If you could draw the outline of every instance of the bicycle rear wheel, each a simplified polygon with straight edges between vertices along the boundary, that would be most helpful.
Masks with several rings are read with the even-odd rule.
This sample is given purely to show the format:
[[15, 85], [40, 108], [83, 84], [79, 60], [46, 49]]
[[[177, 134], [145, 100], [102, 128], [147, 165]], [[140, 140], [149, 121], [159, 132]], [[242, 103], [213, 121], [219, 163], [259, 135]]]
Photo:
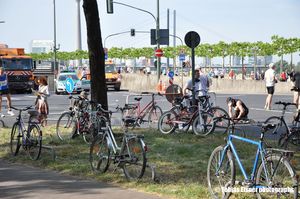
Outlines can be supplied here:
[[149, 114], [148, 121], [149, 128], [156, 128], [157, 130], [158, 126], [158, 123], [159, 119], [162, 114], [162, 110], [159, 106], [155, 106], [150, 110]]
[[75, 118], [71, 112], [64, 112], [59, 118], [57, 122], [56, 129], [57, 136], [58, 136], [61, 141], [62, 139], [62, 141], [71, 139], [74, 133], [76, 133], [77, 129]]
[[300, 152], [300, 132], [294, 132], [290, 134], [286, 139], [282, 141], [282, 147], [285, 149], [297, 152]]
[[161, 133], [166, 134], [170, 134], [174, 132], [176, 128], [176, 124], [174, 123], [175, 119], [176, 121], [177, 115], [174, 111], [168, 111], [164, 113], [163, 113], [159, 119], [158, 124], [158, 128]]
[[[215, 125], [212, 114], [205, 112], [203, 112], [200, 114], [198, 116], [194, 119], [192, 127], [193, 131], [196, 135], [203, 136], [203, 137], [208, 135], [209, 134], [214, 131]], [[200, 120], [200, 115], [201, 115], [202, 119], [201, 117], [201, 123]]]
[[284, 139], [284, 137], [287, 137], [289, 131], [287, 126], [285, 122], [280, 119], [280, 117], [274, 116], [273, 116], [269, 118], [263, 123], [267, 123], [275, 125], [275, 128], [270, 129], [266, 131], [264, 135], [264, 139], [266, 147], [271, 148], [275, 148], [282, 147], [282, 143]]
[[27, 137], [26, 144], [26, 148], [25, 148], [29, 156], [32, 160], [38, 160], [40, 156], [42, 147], [42, 132], [39, 127], [38, 125], [30, 125], [29, 127], [29, 131]]
[[125, 175], [128, 180], [137, 180], [143, 177], [145, 170], [147, 161], [146, 157], [146, 153], [144, 148], [144, 144], [140, 138], [130, 138], [127, 142], [123, 148], [121, 152], [121, 163], [123, 171]]
[[221, 163], [222, 154], [224, 150], [224, 146], [217, 146], [219, 147], [215, 148], [210, 157], [208, 163], [207, 173], [208, 187], [210, 194], [211, 192], [212, 198], [228, 198], [231, 194], [230, 192], [226, 192], [223, 188], [231, 188], [234, 186], [235, 180], [235, 167], [232, 153], [228, 149]]
[[[267, 198], [298, 198], [298, 183], [296, 179], [296, 174], [289, 162], [285, 158], [278, 154], [270, 154], [266, 159], [266, 173], [264, 170], [264, 166], [265, 165], [261, 164], [257, 172], [256, 181], [256, 186], [264, 188], [279, 188], [278, 189], [282, 188], [281, 192], [272, 191], [270, 192], [266, 192], [262, 189], [258, 189], [257, 196], [258, 199]], [[283, 190], [288, 188], [292, 190]]]
[[[228, 130], [230, 123], [230, 122], [228, 119], [224, 119], [227, 118], [229, 118], [229, 116], [227, 112], [223, 109], [218, 107], [213, 107], [209, 109], [208, 112], [212, 114], [214, 118], [218, 117], [219, 118], [216, 122], [215, 120], [215, 126], [214, 130], [215, 132], [226, 133]], [[226, 117], [224, 118], [220, 118], [222, 117]]]
[[90, 164], [93, 171], [99, 173], [104, 173], [108, 170], [110, 163], [110, 150], [108, 144], [107, 137], [105, 134], [104, 136], [100, 135], [95, 138], [90, 147], [90, 151], [89, 158]]
[[16, 156], [18, 154], [21, 144], [20, 140], [21, 138], [22, 130], [20, 125], [18, 124], [20, 123], [15, 123], [12, 128], [11, 134], [10, 145], [11, 154], [14, 156]]

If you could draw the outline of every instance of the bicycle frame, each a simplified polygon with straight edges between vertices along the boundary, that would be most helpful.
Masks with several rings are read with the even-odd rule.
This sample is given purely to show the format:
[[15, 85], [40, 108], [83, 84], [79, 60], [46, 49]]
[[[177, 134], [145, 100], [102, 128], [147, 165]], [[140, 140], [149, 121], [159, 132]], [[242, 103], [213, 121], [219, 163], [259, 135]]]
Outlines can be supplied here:
[[[218, 172], [220, 167], [222, 166], [222, 163], [226, 154], [227, 150], [231, 150], [238, 164], [241, 171], [246, 182], [254, 182], [254, 180], [259, 161], [259, 160], [261, 156], [261, 161], [263, 165], [264, 172], [266, 176], [268, 183], [270, 180], [267, 170], [266, 171], [265, 156], [266, 152], [263, 146], [263, 143], [262, 138], [258, 141], [254, 141], [246, 138], [235, 135], [230, 134], [228, 137], [227, 143], [221, 155], [221, 158], [219, 164], [218, 162], [219, 167], [217, 171]], [[242, 163], [241, 162], [235, 147], [232, 141], [234, 139], [251, 144], [257, 146], [257, 150], [256, 154], [255, 159], [250, 177], [249, 178], [247, 174]]]

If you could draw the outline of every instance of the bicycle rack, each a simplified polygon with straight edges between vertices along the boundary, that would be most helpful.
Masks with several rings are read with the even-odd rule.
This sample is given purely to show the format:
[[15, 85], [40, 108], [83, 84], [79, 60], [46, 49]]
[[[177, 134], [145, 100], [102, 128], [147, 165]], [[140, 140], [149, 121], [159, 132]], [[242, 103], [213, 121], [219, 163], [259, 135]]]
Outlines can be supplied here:
[[56, 153], [53, 147], [49, 146], [46, 146], [42, 145], [42, 149], [44, 149], [49, 150], [52, 156], [52, 158], [55, 162], [57, 155], [56, 157]]
[[148, 164], [147, 162], [146, 168], [150, 168], [151, 170], [151, 179], [155, 182], [159, 182], [159, 180], [156, 173], [156, 166], [151, 164]]

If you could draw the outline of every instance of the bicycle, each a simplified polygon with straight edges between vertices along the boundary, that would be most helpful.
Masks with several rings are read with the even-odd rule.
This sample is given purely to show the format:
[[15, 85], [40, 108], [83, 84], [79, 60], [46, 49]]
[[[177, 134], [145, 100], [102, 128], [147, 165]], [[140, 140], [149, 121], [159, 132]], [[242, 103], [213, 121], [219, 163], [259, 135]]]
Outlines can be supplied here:
[[264, 123], [271, 123], [275, 125], [275, 128], [273, 129], [269, 132], [267, 132], [267, 136], [278, 135], [280, 136], [278, 140], [274, 139], [274, 136], [267, 140], [266, 143], [269, 147], [275, 147], [273, 146], [282, 147], [286, 147], [287, 143], [286, 143], [288, 138], [291, 133], [290, 128], [288, 128], [287, 124], [284, 118], [285, 114], [286, 111], [288, 106], [294, 106], [297, 104], [286, 102], [279, 101], [274, 103], [278, 105], [283, 105], [282, 111], [280, 116], [272, 116], [266, 119]]
[[[101, 116], [101, 126], [99, 134], [95, 138], [90, 147], [90, 154], [89, 159], [91, 167], [94, 172], [101, 173], [105, 173], [108, 169], [111, 163], [116, 165], [114, 170], [119, 167], [123, 170], [125, 177], [129, 180], [137, 180], [143, 177], [147, 163], [146, 153], [147, 147], [143, 140], [144, 136], [141, 135], [129, 134], [127, 130], [124, 131], [124, 135], [122, 137], [121, 145], [119, 146], [110, 125], [110, 120], [105, 117]], [[108, 114], [110, 118], [113, 112], [102, 109], [100, 104], [100, 110], [104, 113]], [[131, 119], [124, 118], [124, 124], [126, 128], [131, 121], [127, 121]]]
[[[10, 144], [10, 149], [13, 156], [17, 156], [18, 153], [21, 146], [27, 153], [29, 157], [33, 160], [38, 160], [40, 157], [42, 146], [42, 132], [39, 125], [31, 120], [33, 116], [34, 112], [35, 111], [28, 111], [28, 110], [32, 108], [34, 106], [32, 105], [33, 106], [28, 106], [22, 109], [19, 109], [11, 106], [11, 108], [19, 112], [15, 122], [12, 127], [11, 133]], [[27, 110], [29, 115], [30, 113], [30, 115], [27, 127], [26, 126], [24, 121], [22, 117], [22, 112]]]
[[[71, 139], [77, 136], [77, 135], [81, 135], [86, 143], [89, 144], [91, 143], [94, 135], [89, 131], [89, 127], [88, 125], [90, 120], [89, 107], [89, 102], [87, 99], [78, 97], [76, 98], [72, 96], [69, 97], [71, 106], [69, 107], [70, 111], [69, 111], [62, 113], [57, 122], [56, 127], [56, 133], [60, 140], [64, 141], [67, 140]], [[74, 102], [72, 101], [75, 100]]]
[[[149, 128], [157, 128], [157, 124], [159, 119], [162, 114], [162, 109], [158, 106], [156, 101], [155, 100], [155, 96], [161, 96], [161, 94], [160, 93], [142, 92], [141, 95], [151, 95], [151, 101], [142, 108], [141, 107], [140, 101], [142, 100], [142, 97], [136, 97], [133, 99], [137, 102], [132, 104], [126, 103], [124, 108], [123, 109], [122, 114], [122, 118], [127, 118], [129, 119], [133, 122], [129, 124], [126, 124], [133, 129], [137, 126], [141, 126], [143, 122], [147, 122]], [[145, 118], [148, 114], [148, 118], [146, 120]], [[124, 127], [125, 124], [123, 122], [122, 126]]]
[[[270, 129], [275, 128], [275, 124], [263, 123], [261, 126], [261, 135], [259, 141], [249, 139], [229, 133], [226, 140], [226, 144], [216, 147], [209, 158], [207, 172], [208, 188], [213, 198], [229, 198], [234, 187], [237, 184], [251, 188], [251, 192], [254, 192], [258, 198], [265, 198], [269, 196], [272, 198], [276, 197], [298, 198], [298, 180], [295, 172], [289, 161], [289, 156], [292, 156], [293, 152], [289, 150], [265, 148], [264, 136], [266, 131]], [[233, 140], [236, 140], [257, 146], [257, 150], [251, 173], [248, 175], [245, 170], [236, 150]], [[236, 181], [236, 171], [235, 162], [237, 162], [240, 170], [244, 179], [242, 182]], [[278, 188], [277, 190], [273, 189], [274, 192], [263, 192], [274, 188]], [[288, 191], [284, 190], [288, 187]], [[229, 117], [228, 120], [232, 120]]]

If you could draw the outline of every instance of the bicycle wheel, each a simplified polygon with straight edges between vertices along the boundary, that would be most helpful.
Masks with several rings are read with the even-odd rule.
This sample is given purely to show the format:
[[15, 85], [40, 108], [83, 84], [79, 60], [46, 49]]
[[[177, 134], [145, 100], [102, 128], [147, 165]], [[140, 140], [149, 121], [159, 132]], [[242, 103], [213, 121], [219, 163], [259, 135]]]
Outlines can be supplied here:
[[[265, 165], [261, 164], [258, 169], [256, 179], [256, 184], [259, 188], [256, 194], [258, 199], [267, 198], [297, 198], [298, 194], [298, 183], [296, 179], [296, 175], [292, 167], [289, 162], [285, 158], [278, 154], [272, 154], [268, 156], [267, 155], [265, 163], [266, 169], [266, 173], [264, 170], [264, 166]], [[278, 189], [282, 188], [281, 192], [272, 191], [270, 192], [266, 191], [262, 188], [278, 188]], [[283, 190], [288, 188], [290, 190]]]
[[[229, 127], [230, 123], [231, 122], [227, 119], [224, 119], [227, 118], [229, 118], [229, 116], [227, 112], [223, 109], [218, 107], [211, 107], [207, 112], [212, 114], [215, 119], [217, 117], [220, 119], [216, 120], [215, 121], [215, 132], [226, 133]], [[219, 117], [224, 117], [226, 118], [221, 118]]]
[[39, 127], [38, 125], [30, 125], [29, 127], [29, 131], [27, 136], [26, 145], [26, 150], [29, 156], [32, 160], [38, 160], [40, 156], [42, 147], [42, 132]]
[[[215, 125], [212, 114], [206, 112], [202, 112], [201, 114], [199, 115], [194, 119], [192, 127], [193, 131], [196, 135], [203, 136], [203, 137], [208, 135], [209, 134], [214, 131]], [[200, 122], [200, 115], [202, 117]]]
[[234, 186], [235, 180], [235, 165], [234, 163], [233, 156], [230, 150], [227, 150], [226, 155], [224, 155], [224, 158], [221, 163], [222, 153], [224, 149], [224, 146], [217, 146], [219, 147], [215, 148], [210, 157], [208, 163], [207, 173], [208, 187], [210, 194], [211, 192], [212, 198], [228, 198], [232, 194], [223, 189], [226, 188], [231, 188]]
[[146, 153], [144, 147], [143, 141], [139, 138], [132, 138], [128, 139], [123, 148], [123, 149], [120, 154], [121, 154], [121, 163], [123, 171], [125, 175], [128, 180], [136, 180], [142, 178], [144, 174], [146, 166], [147, 161], [146, 157]]
[[286, 139], [282, 140], [282, 144], [281, 146], [285, 149], [297, 152], [300, 152], [300, 133], [296, 131], [296, 132], [291, 133]]
[[110, 150], [108, 144], [107, 136], [105, 134], [104, 136], [100, 135], [93, 140], [93, 141], [90, 147], [90, 151], [89, 158], [90, 164], [93, 171], [99, 173], [104, 173], [108, 170], [110, 162]]
[[21, 136], [20, 136], [22, 131], [21, 126], [20, 127], [19, 123], [15, 123], [12, 128], [11, 134], [10, 145], [11, 154], [14, 156], [16, 156], [18, 153], [21, 145], [20, 138], [21, 140]]
[[288, 128], [285, 122], [278, 117], [277, 116], [273, 116], [269, 118], [263, 123], [275, 124], [275, 128], [270, 129], [265, 132], [264, 140], [265, 142], [266, 147], [275, 148], [281, 147], [282, 145], [283, 138], [288, 135]]
[[149, 114], [148, 121], [149, 128], [156, 128], [157, 130], [158, 126], [158, 123], [159, 119], [162, 114], [162, 110], [159, 106], [155, 106], [150, 110]]
[[61, 141], [62, 139], [62, 141], [71, 139], [74, 133], [76, 133], [77, 130], [75, 118], [71, 112], [64, 112], [59, 118], [57, 122], [56, 129], [57, 136], [58, 136]]
[[158, 124], [158, 128], [161, 133], [166, 134], [170, 134], [174, 132], [176, 128], [176, 124], [174, 123], [175, 119], [176, 121], [177, 115], [174, 111], [168, 111], [164, 113], [163, 113], [159, 119]]

